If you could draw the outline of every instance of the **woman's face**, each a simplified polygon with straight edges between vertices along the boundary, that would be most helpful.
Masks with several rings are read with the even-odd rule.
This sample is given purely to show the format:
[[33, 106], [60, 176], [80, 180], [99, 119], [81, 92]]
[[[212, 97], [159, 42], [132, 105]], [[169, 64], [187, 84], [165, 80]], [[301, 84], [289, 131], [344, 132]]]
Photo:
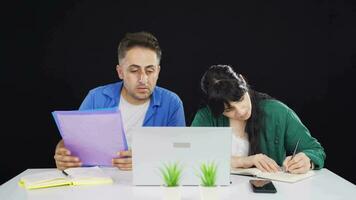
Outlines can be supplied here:
[[231, 105], [225, 105], [225, 109], [223, 113], [223, 115], [229, 118], [230, 119], [241, 121], [245, 121], [249, 119], [251, 115], [252, 106], [251, 104], [251, 100], [249, 95], [247, 91], [241, 98], [240, 101], [232, 101], [228, 103]]

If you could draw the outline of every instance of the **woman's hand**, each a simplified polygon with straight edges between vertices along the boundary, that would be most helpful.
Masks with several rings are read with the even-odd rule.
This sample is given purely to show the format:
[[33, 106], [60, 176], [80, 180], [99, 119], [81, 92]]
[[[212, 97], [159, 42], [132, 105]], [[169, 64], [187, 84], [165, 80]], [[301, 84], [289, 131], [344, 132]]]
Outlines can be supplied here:
[[255, 167], [256, 167], [262, 171], [263, 172], [277, 172], [281, 169], [280, 168], [276, 162], [274, 160], [267, 156], [263, 154], [258, 154], [251, 156], [251, 161]]
[[283, 163], [283, 166], [285, 169], [287, 171], [294, 174], [301, 174], [305, 173], [311, 169], [311, 165], [309, 157], [304, 154], [306, 153], [301, 152], [297, 154], [296, 154], [292, 160], [292, 156], [287, 156]]
[[245, 168], [255, 167], [259, 169], [264, 172], [276, 172], [280, 171], [280, 167], [278, 165], [274, 160], [263, 154], [258, 154], [254, 155], [245, 157], [232, 157], [232, 164], [231, 162], [232, 167]]

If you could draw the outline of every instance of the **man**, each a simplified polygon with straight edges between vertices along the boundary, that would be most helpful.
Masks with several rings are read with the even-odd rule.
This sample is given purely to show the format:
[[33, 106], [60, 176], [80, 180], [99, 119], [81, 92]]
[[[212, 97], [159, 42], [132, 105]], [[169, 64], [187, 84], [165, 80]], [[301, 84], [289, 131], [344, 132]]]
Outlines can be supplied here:
[[[160, 61], [162, 53], [157, 40], [152, 34], [145, 32], [138, 32], [136, 33], [128, 33], [121, 41], [118, 48], [118, 65], [115, 67], [119, 77], [122, 81], [95, 88], [90, 91], [80, 106], [79, 110], [97, 109], [104, 108], [118, 107], [122, 114], [125, 132], [130, 147], [131, 142], [130, 130], [134, 127], [145, 126], [185, 126], [185, 120], [183, 106], [182, 102], [176, 94], [170, 91], [156, 85], [160, 70]], [[54, 157], [57, 168], [62, 170], [71, 167], [77, 167], [81, 166], [80, 158], [71, 155], [70, 151], [64, 146], [63, 139], [57, 144]], [[112, 159], [112, 164], [122, 170], [132, 170], [131, 150], [118, 152], [118, 157]]]

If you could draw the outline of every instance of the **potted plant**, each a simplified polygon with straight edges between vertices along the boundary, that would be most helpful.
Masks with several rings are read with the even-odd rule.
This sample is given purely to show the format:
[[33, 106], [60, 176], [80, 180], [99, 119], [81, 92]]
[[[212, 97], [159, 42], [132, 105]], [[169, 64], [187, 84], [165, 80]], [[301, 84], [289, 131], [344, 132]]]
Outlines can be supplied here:
[[208, 162], [206, 163], [202, 163], [200, 166], [200, 173], [201, 171], [200, 178], [201, 182], [200, 189], [200, 196], [202, 200], [217, 200], [218, 198], [218, 193], [216, 184], [217, 174], [217, 164], [214, 162]]
[[164, 183], [163, 188], [163, 199], [168, 200], [180, 200], [181, 198], [181, 190], [180, 192], [179, 182], [181, 178], [182, 174], [182, 169], [177, 162], [173, 163], [164, 164], [164, 167], [160, 169], [163, 179]]

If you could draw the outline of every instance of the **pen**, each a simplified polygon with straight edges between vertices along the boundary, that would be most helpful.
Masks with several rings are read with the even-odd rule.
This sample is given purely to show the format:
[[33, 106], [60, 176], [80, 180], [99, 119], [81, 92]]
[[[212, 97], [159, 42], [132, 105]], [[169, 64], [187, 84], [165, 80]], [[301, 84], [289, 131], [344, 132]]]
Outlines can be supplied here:
[[291, 158], [291, 161], [295, 156], [296, 152], [301, 138], [299, 138], [296, 144], [293, 154]]
[[[299, 138], [294, 149], [292, 156], [290, 160], [292, 160], [294, 158], [297, 151], [298, 146], [301, 139], [302, 138]], [[284, 166], [282, 166], [281, 169], [283, 172], [286, 172], [286, 167]]]
[[69, 174], [64, 171], [63, 169], [62, 172], [65, 176], [69, 176]]

